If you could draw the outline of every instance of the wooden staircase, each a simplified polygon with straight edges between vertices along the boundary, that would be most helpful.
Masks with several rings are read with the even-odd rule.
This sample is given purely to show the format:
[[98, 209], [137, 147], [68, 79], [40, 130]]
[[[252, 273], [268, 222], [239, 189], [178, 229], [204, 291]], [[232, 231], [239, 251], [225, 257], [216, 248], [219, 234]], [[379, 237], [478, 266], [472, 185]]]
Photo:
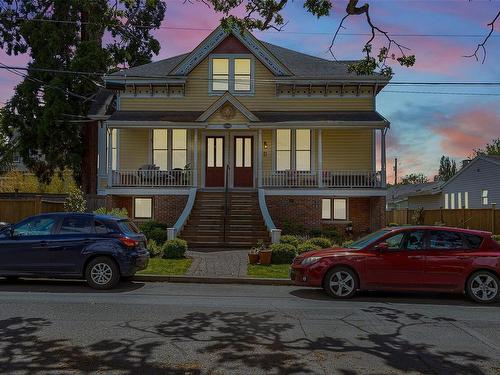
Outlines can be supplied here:
[[[189, 218], [180, 235], [183, 239], [187, 240], [190, 248], [249, 248], [255, 245], [260, 241], [269, 242], [269, 235], [262, 217], [256, 192], [197, 192], [195, 203]], [[227, 209], [226, 206], [226, 197], [227, 193]]]

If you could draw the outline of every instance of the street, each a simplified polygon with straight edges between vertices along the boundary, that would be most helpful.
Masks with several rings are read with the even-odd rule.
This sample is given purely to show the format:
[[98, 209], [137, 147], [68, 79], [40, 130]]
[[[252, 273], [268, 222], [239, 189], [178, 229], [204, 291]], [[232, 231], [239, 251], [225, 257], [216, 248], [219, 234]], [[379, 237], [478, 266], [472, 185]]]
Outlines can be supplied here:
[[0, 374], [71, 374], [75, 373], [124, 374], [380, 374], [500, 374], [500, 304], [485, 306], [473, 304], [461, 296], [366, 293], [348, 301], [332, 301], [321, 290], [280, 286], [182, 284], [172, 283], [125, 283], [115, 290], [99, 293], [78, 282], [20, 280], [13, 283], [0, 279]]

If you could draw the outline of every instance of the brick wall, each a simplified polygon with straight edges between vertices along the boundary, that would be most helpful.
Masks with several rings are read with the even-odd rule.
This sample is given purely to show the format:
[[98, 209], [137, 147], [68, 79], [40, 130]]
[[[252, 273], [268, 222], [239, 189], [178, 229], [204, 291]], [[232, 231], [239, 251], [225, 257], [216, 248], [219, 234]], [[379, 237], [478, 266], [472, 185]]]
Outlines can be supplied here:
[[[321, 198], [330, 198], [332, 197], [312, 196], [266, 196], [266, 201], [269, 212], [275, 224], [279, 228], [283, 228], [285, 222], [290, 222], [294, 224], [301, 225], [308, 229], [327, 228], [337, 228], [340, 232], [344, 231], [347, 224], [343, 223], [328, 222], [321, 219]], [[353, 197], [349, 199], [349, 208], [348, 206], [349, 218], [352, 223], [354, 235], [358, 236], [381, 228], [385, 222], [385, 197]]]
[[[162, 195], [160, 196], [153, 196], [153, 219], [160, 222], [164, 223], [169, 226], [173, 226], [185, 207], [188, 197], [187, 195]], [[131, 218], [133, 215], [133, 197], [127, 196], [108, 195], [106, 198], [106, 207], [108, 210], [112, 208], [126, 208]]]

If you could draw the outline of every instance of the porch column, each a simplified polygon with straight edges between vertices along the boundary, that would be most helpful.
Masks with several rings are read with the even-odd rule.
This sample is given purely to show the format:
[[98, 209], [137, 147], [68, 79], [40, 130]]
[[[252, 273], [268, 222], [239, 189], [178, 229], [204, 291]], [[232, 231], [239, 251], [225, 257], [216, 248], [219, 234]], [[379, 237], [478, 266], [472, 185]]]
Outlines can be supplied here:
[[99, 158], [98, 159], [98, 179], [107, 176], [106, 170], [107, 168], [107, 144], [106, 146], [107, 138], [107, 125], [103, 121], [99, 121], [98, 128], [98, 154]]
[[382, 182], [382, 186], [385, 187], [386, 185], [386, 147], [385, 138], [387, 130], [386, 128], [382, 129], [381, 130], [381, 166]]
[[323, 160], [322, 139], [322, 130], [320, 127], [317, 132], [318, 132], [317, 154], [317, 171], [318, 187], [322, 188], [323, 184], [323, 178], [322, 180], [323, 172]]
[[198, 186], [198, 129], [194, 129], [194, 140], [193, 145], [194, 149], [193, 168], [193, 186], [196, 187]]
[[112, 167], [113, 163], [112, 158], [112, 130], [114, 129], [108, 128], [107, 131], [107, 163], [108, 183], [108, 187], [112, 187]]
[[263, 151], [262, 146], [262, 129], [258, 129], [258, 145], [257, 158], [258, 178], [258, 184], [257, 184], [259, 188], [262, 187], [262, 167], [263, 169], [262, 162], [263, 160], [262, 155]]

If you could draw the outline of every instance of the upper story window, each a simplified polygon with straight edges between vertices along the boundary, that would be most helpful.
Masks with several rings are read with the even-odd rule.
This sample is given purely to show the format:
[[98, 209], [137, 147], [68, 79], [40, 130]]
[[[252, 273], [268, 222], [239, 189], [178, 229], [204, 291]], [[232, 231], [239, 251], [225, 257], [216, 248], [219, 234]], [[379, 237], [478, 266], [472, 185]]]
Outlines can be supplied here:
[[210, 78], [209, 91], [216, 94], [228, 91], [234, 94], [251, 94], [253, 91], [252, 75], [253, 69], [253, 59], [244, 55], [213, 55], [210, 59]]

